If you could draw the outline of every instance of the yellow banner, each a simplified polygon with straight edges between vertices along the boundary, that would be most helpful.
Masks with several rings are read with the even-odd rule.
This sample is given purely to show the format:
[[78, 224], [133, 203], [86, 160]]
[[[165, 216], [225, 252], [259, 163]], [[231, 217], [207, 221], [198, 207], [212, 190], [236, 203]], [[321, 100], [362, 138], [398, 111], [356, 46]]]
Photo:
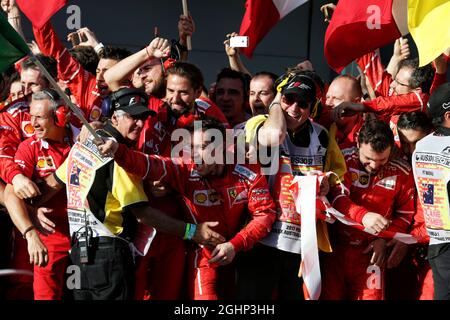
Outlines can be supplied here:
[[449, 26], [450, 16], [450, 0], [408, 0], [408, 27], [418, 49], [420, 66], [423, 66], [431, 62], [447, 49], [450, 47], [450, 30]]

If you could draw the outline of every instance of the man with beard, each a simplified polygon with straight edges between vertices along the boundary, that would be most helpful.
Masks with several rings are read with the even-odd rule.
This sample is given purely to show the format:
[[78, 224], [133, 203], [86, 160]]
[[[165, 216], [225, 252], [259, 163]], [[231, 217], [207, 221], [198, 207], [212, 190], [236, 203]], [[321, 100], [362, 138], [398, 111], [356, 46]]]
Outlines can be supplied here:
[[[233, 259], [239, 251], [247, 251], [258, 241], [268, 233], [275, 218], [274, 205], [265, 177], [260, 173], [259, 164], [224, 164], [227, 140], [224, 126], [213, 119], [205, 118], [188, 127], [189, 133], [185, 130], [182, 143], [192, 148], [193, 152], [186, 158], [184, 152], [182, 158], [174, 157], [170, 158], [144, 154], [126, 149], [124, 145], [109, 140], [104, 146], [99, 146], [100, 152], [115, 152], [116, 161], [126, 170], [148, 181], [159, 177], [183, 196], [190, 210], [186, 214], [186, 219], [199, 223], [213, 218], [219, 222], [214, 229], [226, 238], [226, 242], [213, 246], [200, 247], [194, 244], [187, 244], [187, 283], [188, 298], [198, 300], [214, 300], [233, 297], [227, 290], [234, 285]], [[181, 89], [181, 82], [176, 86]], [[167, 88], [171, 87], [169, 79]], [[244, 221], [248, 222], [243, 226]]]
[[[393, 133], [385, 122], [378, 120], [369, 120], [364, 123], [358, 135], [358, 154], [348, 158], [346, 162], [348, 170], [344, 177], [344, 183], [336, 185], [332, 190], [330, 196], [332, 207], [364, 226], [368, 232], [361, 231], [338, 222], [332, 230], [333, 253], [322, 254], [321, 266], [322, 270], [322, 290], [321, 299], [330, 300], [350, 299], [355, 300], [381, 300], [383, 296], [382, 280], [387, 241], [377, 236], [383, 230], [406, 233], [411, 223], [414, 212], [414, 202], [415, 190], [411, 173], [411, 167], [403, 160], [391, 157], [391, 153], [394, 146]], [[392, 240], [394, 248], [388, 259], [397, 264], [396, 249], [395, 240]]]
[[[33, 27], [35, 38], [40, 50], [45, 54], [55, 58], [58, 63], [58, 78], [66, 83], [72, 94], [77, 102], [85, 117], [89, 121], [94, 121], [99, 120], [101, 116], [108, 112], [110, 108], [110, 102], [107, 97], [111, 91], [104, 79], [104, 73], [118, 62], [128, 56], [131, 53], [125, 49], [110, 46], [104, 47], [96, 38], [93, 32], [84, 27], [81, 34], [88, 40], [81, 44], [90, 46], [95, 49], [100, 58], [96, 71], [96, 75], [94, 75], [84, 69], [79, 62], [75, 60], [64, 46], [58, 37], [54, 29], [49, 21], [40, 28]], [[77, 119], [75, 125], [81, 128], [81, 122]]]
[[[136, 68], [148, 67], [143, 77], [146, 94], [150, 94], [149, 101], [149, 108], [156, 111], [157, 115], [146, 120], [135, 149], [148, 154], [155, 154], [170, 157], [172, 144], [171, 137], [174, 130], [184, 127], [201, 115], [211, 116], [222, 122], [226, 122], [225, 117], [215, 105], [199, 98], [204, 80], [201, 72], [195, 65], [183, 62], [172, 63], [172, 67], [165, 69], [166, 77], [163, 81], [161, 60], [168, 56], [170, 49], [169, 41], [161, 38], [155, 38], [147, 47], [120, 62], [106, 73], [105, 78], [111, 87], [117, 86], [118, 82], [113, 79], [120, 79]], [[180, 298], [184, 273], [185, 253], [185, 243], [178, 238], [167, 234], [157, 234], [148, 254], [138, 263], [137, 278], [141, 280], [137, 284], [135, 298], [140, 299], [172, 300]], [[169, 187], [158, 181], [154, 181], [146, 186], [146, 193], [158, 209], [174, 217], [178, 217], [185, 210], [185, 205], [179, 196]], [[162, 87], [165, 91], [164, 102], [156, 98], [153, 94], [158, 92]], [[144, 234], [149, 229], [141, 225]]]

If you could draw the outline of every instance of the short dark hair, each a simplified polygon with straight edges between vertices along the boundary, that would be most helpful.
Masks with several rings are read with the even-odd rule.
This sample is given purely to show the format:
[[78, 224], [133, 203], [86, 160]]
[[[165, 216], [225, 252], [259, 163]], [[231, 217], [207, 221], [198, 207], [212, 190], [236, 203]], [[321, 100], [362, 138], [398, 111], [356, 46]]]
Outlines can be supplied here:
[[248, 101], [249, 88], [249, 84], [251, 79], [249, 75], [243, 73], [232, 69], [228, 67], [222, 69], [221, 70], [217, 75], [216, 79], [216, 83], [218, 83], [221, 79], [226, 78], [237, 79], [241, 81], [244, 95], [244, 101]]
[[401, 114], [398, 121], [397, 126], [400, 129], [406, 130], [410, 129], [415, 130], [419, 130], [425, 133], [431, 132], [433, 130], [433, 126], [432, 121], [428, 115], [424, 112], [418, 111], [412, 112], [406, 112]]
[[[224, 138], [225, 140], [226, 133], [226, 129], [223, 123], [216, 119], [211, 117], [206, 116], [202, 114], [200, 114], [198, 119], [194, 120], [196, 121], [200, 121], [201, 123], [201, 127], [202, 131], [204, 131], [210, 129], [215, 129], [219, 130]], [[194, 122], [192, 122], [184, 128], [190, 132], [194, 132], [197, 127], [194, 124]]]
[[278, 76], [275, 74], [271, 72], [265, 71], [261, 71], [257, 73], [250, 79], [253, 80], [262, 77], [268, 77], [272, 80], [273, 84], [271, 88], [273, 93], [276, 94], [277, 91], [276, 90], [275, 81], [277, 80]]
[[95, 75], [99, 60], [99, 58], [97, 54], [94, 49], [90, 46], [77, 46], [77, 47], [69, 49], [69, 52], [75, 60], [76, 60], [81, 64], [84, 69], [94, 75]]
[[195, 65], [190, 63], [184, 62], [175, 62], [171, 67], [166, 70], [166, 80], [169, 75], [177, 75], [184, 78], [188, 79], [195, 91], [203, 87], [204, 81], [203, 75], [200, 69]]
[[377, 119], [373, 120], [365, 121], [359, 132], [358, 139], [359, 144], [369, 144], [374, 151], [379, 153], [384, 151], [388, 148], [394, 146], [394, 136], [392, 131], [387, 123], [383, 121]]
[[131, 55], [130, 51], [124, 48], [115, 47], [109, 46], [105, 46], [99, 55], [100, 60], [101, 59], [110, 59], [118, 61], [122, 60]]
[[406, 59], [401, 61], [398, 66], [398, 70], [405, 67], [411, 68], [413, 71], [410, 79], [408, 84], [411, 88], [415, 89], [420, 87], [424, 93], [429, 93], [429, 92], [434, 74], [434, 71], [430, 63], [422, 67], [419, 67], [419, 61], [417, 57], [413, 59]]
[[[37, 54], [36, 57], [50, 74], [53, 78], [57, 79], [57, 61], [52, 57], [41, 54]], [[38, 66], [36, 64], [32, 59], [26, 59], [22, 64], [22, 70], [31, 69], [40, 70]], [[42, 75], [43, 79], [48, 83], [47, 79]]]

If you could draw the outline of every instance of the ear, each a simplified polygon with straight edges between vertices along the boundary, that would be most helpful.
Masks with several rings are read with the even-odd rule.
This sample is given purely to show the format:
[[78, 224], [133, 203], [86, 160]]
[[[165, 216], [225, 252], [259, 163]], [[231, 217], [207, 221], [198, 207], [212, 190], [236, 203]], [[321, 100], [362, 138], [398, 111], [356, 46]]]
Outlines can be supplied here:
[[448, 111], [444, 113], [443, 117], [444, 121], [450, 121], [450, 111]]
[[114, 113], [111, 117], [111, 123], [115, 126], [119, 125], [118, 124], [118, 120], [115, 114]]

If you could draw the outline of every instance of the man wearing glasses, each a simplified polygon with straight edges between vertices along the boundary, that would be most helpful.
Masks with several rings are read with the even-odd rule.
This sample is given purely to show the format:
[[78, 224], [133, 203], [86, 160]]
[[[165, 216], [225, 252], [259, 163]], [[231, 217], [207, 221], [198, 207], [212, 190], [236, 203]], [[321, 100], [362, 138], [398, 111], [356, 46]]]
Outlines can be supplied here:
[[[277, 218], [268, 236], [261, 240], [257, 246], [239, 261], [238, 280], [238, 298], [245, 299], [271, 299], [276, 291], [279, 299], [303, 300], [302, 287], [302, 281], [298, 277], [298, 270], [301, 260], [300, 215], [296, 212], [292, 197], [285, 196], [290, 192], [284, 189], [296, 175], [304, 175], [312, 171], [335, 171], [340, 177], [345, 173], [345, 167], [344, 158], [337, 145], [335, 140], [329, 138], [327, 130], [320, 125], [310, 120], [311, 111], [320, 98], [316, 94], [318, 87], [310, 75], [298, 71], [293, 74], [286, 74], [278, 87], [279, 92], [270, 107], [268, 116], [257, 116], [247, 121], [246, 128], [246, 140], [251, 143], [257, 139], [260, 150], [264, 147], [279, 147], [279, 154], [272, 154], [272, 164], [279, 155], [279, 168], [272, 166], [268, 176], [269, 187], [277, 207]], [[319, 249], [329, 250], [328, 242], [319, 240]], [[326, 238], [326, 229], [322, 232], [320, 222], [317, 227], [319, 239], [322, 233]], [[328, 179], [324, 179], [325, 183], [321, 185], [321, 194], [327, 194], [325, 185]], [[330, 184], [334, 184], [336, 179], [330, 179]]]

